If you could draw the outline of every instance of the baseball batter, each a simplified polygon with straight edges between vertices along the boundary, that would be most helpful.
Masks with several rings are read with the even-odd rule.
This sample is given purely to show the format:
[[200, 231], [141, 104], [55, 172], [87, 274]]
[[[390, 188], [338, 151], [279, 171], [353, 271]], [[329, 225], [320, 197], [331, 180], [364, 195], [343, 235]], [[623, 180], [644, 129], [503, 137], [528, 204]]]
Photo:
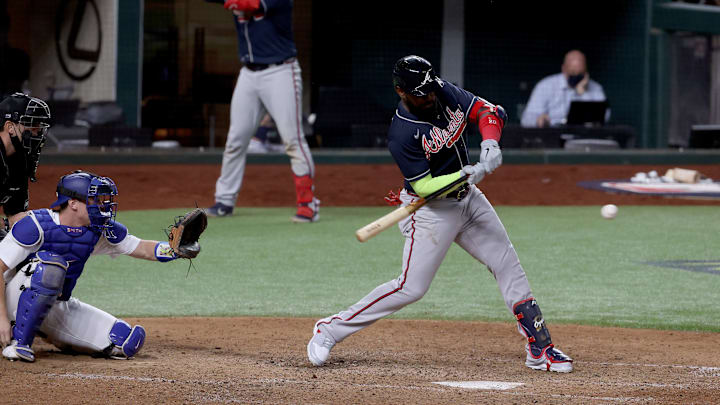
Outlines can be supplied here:
[[112, 315], [72, 297], [72, 292], [90, 256], [98, 254], [117, 255], [129, 255], [136, 258], [166, 262], [177, 258], [168, 243], [141, 239], [129, 234], [125, 226], [114, 220], [117, 204], [113, 200], [118, 190], [111, 179], [80, 171], [61, 177], [57, 187], [57, 201], [48, 209], [34, 210], [14, 225], [7, 237], [0, 242], [0, 272], [4, 273], [5, 288], [0, 290], [0, 342], [4, 347], [2, 355], [11, 360], [35, 361], [35, 353], [31, 347], [35, 336], [39, 333], [58, 348], [122, 359], [133, 357], [142, 347], [146, 335], [142, 325], [132, 326]]
[[[398, 224], [405, 239], [401, 273], [399, 277], [379, 286], [358, 302], [342, 312], [320, 320], [316, 323], [307, 349], [310, 362], [319, 367], [326, 362], [334, 345], [378, 320], [420, 299], [427, 291], [451, 244], [455, 242], [477, 260], [486, 265], [497, 281], [501, 293], [508, 308], [517, 319], [518, 329], [527, 340], [525, 365], [533, 369], [562, 372], [572, 372], [572, 360], [553, 345], [538, 304], [533, 297], [527, 278], [505, 229], [489, 201], [475, 185], [485, 174], [493, 172], [501, 163], [502, 157], [498, 142], [507, 117], [502, 107], [494, 105], [437, 77], [429, 61], [417, 56], [405, 56], [394, 65], [393, 76], [395, 90], [401, 99], [390, 127], [388, 136], [390, 152], [405, 177], [404, 188], [400, 195], [401, 203], [408, 204], [432, 193], [462, 176], [467, 176], [469, 180], [440, 198], [432, 200]], [[467, 136], [464, 131], [468, 122], [478, 126], [483, 138], [479, 162], [471, 166], [467, 146]]]
[[[249, 143], [266, 111], [274, 120], [290, 160], [295, 184], [297, 210], [292, 222], [315, 222], [319, 217], [319, 201], [314, 195], [314, 163], [302, 128], [302, 78], [292, 31], [292, 15], [293, 5], [291, 0], [224, 0], [224, 7], [233, 12], [238, 38], [240, 60], [243, 64], [232, 97], [230, 111], [230, 126], [224, 151], [221, 174], [216, 183], [215, 205], [207, 210], [208, 215], [221, 217], [232, 214], [243, 179]], [[207, 0], [222, 3], [223, 0]]]

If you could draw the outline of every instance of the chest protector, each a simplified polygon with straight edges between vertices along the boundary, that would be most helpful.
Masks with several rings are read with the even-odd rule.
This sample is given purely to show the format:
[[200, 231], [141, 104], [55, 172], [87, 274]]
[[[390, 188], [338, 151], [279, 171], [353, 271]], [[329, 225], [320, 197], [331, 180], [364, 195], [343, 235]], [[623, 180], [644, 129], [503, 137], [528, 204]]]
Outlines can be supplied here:
[[86, 227], [73, 227], [56, 224], [47, 210], [33, 210], [33, 214], [42, 229], [43, 235], [43, 242], [39, 250], [45, 250], [53, 252], [62, 256], [69, 264], [61, 296], [57, 299], [65, 301], [69, 299], [79, 276], [81, 275], [85, 264], [93, 251], [96, 244], [100, 238], [99, 234]]

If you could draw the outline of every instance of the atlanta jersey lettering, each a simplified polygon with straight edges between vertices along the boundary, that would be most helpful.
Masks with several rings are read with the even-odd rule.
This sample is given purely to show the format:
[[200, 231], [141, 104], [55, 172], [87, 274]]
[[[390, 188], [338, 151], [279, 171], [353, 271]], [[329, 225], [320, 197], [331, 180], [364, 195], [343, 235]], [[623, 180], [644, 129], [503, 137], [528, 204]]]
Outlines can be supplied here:
[[409, 184], [430, 174], [434, 177], [453, 173], [461, 170], [463, 166], [469, 164], [467, 137], [465, 130], [468, 121], [477, 121], [477, 112], [481, 107], [485, 110], [494, 110], [495, 106], [465, 90], [438, 78], [441, 84], [436, 92], [436, 112], [430, 121], [423, 121], [410, 112], [400, 102], [392, 121], [388, 135], [388, 147], [395, 161], [399, 167], [405, 179], [404, 187], [411, 192], [415, 192]]

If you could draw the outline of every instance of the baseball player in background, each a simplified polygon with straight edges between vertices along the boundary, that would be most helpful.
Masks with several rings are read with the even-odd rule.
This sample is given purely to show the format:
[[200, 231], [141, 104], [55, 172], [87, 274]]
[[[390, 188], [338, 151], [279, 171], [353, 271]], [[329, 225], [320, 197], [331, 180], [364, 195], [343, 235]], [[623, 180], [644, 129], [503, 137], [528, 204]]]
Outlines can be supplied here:
[[[516, 318], [519, 332], [527, 339], [525, 365], [533, 369], [561, 372], [572, 372], [572, 360], [553, 345], [541, 311], [532, 294], [526, 275], [505, 229], [492, 206], [475, 184], [501, 164], [502, 157], [498, 142], [507, 116], [504, 109], [439, 78], [428, 61], [418, 56], [406, 56], [397, 61], [393, 70], [393, 84], [400, 101], [388, 133], [389, 149], [405, 178], [404, 187], [399, 198], [402, 204], [409, 204], [465, 176], [467, 180], [441, 198], [433, 199], [398, 224], [405, 241], [400, 277], [379, 286], [358, 302], [342, 312], [320, 320], [316, 324], [306, 350], [312, 365], [321, 366], [326, 362], [334, 345], [378, 320], [420, 299], [425, 294], [453, 241], [487, 267], [495, 278], [507, 307]], [[479, 161], [471, 165], [464, 131], [468, 122], [478, 126], [483, 139]]]
[[76, 171], [61, 178], [57, 187], [57, 199], [49, 209], [32, 210], [14, 225], [6, 238], [0, 242], [0, 270], [3, 274], [6, 285], [0, 292], [0, 342], [4, 347], [2, 355], [11, 360], [35, 361], [35, 354], [31, 347], [35, 336], [39, 334], [60, 349], [105, 356], [117, 359], [130, 358], [142, 348], [146, 331], [139, 325], [133, 327], [112, 315], [72, 297], [72, 292], [90, 256], [99, 254], [132, 256], [136, 258], [166, 262], [177, 258], [167, 242], [142, 240], [130, 234], [125, 226], [115, 221], [117, 189], [112, 179], [81, 171]]
[[[232, 12], [238, 35], [239, 55], [243, 64], [232, 97], [230, 111], [230, 126], [224, 151], [221, 174], [216, 183], [215, 204], [207, 210], [207, 214], [213, 216], [227, 216], [232, 214], [243, 179], [249, 143], [265, 112], [269, 113], [274, 120], [290, 161], [295, 183], [297, 210], [292, 222], [313, 222], [319, 219], [319, 201], [314, 195], [314, 163], [302, 128], [302, 86], [301, 69], [296, 57], [297, 53], [292, 31], [292, 17], [293, 5], [291, 0], [225, 0], [224, 7]], [[206, 0], [222, 4], [223, 0]]]
[[[35, 182], [39, 156], [45, 141], [45, 137], [50, 126], [51, 115], [48, 105], [42, 100], [20, 93], [15, 93], [0, 101], [0, 120], [2, 124], [0, 131], [0, 158], [2, 162], [0, 169], [0, 204], [7, 219], [10, 227], [24, 216], [29, 204], [29, 180]], [[5, 224], [0, 224], [0, 240], [7, 232]]]

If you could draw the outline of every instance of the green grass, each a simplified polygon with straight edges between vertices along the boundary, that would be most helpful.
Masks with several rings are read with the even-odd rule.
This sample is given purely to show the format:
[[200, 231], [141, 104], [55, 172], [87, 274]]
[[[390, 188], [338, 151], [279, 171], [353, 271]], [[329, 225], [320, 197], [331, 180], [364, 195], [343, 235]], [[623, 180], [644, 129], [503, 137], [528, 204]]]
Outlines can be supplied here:
[[[323, 207], [321, 221], [314, 224], [291, 224], [292, 208], [238, 208], [232, 218], [211, 218], [201, 241], [203, 250], [188, 275], [188, 262], [180, 260], [164, 264], [123, 257], [91, 257], [73, 295], [118, 316], [259, 316], [324, 317], [341, 311], [381, 284], [400, 275], [403, 238], [395, 227], [364, 243], [358, 243], [353, 231], [392, 209], [383, 207]], [[535, 295], [549, 322], [687, 330], [720, 331], [720, 275], [686, 271], [643, 264], [648, 261], [677, 260], [715, 260], [720, 271], [719, 208], [710, 206], [622, 206], [616, 220], [603, 220], [597, 207], [497, 207], [499, 213], [518, 252]], [[393, 315], [404, 318], [507, 321], [512, 320], [490, 272], [461, 249], [453, 245], [425, 298]], [[135, 236], [148, 239], [165, 239], [163, 230], [171, 218], [187, 210], [121, 211], [119, 218]]]

